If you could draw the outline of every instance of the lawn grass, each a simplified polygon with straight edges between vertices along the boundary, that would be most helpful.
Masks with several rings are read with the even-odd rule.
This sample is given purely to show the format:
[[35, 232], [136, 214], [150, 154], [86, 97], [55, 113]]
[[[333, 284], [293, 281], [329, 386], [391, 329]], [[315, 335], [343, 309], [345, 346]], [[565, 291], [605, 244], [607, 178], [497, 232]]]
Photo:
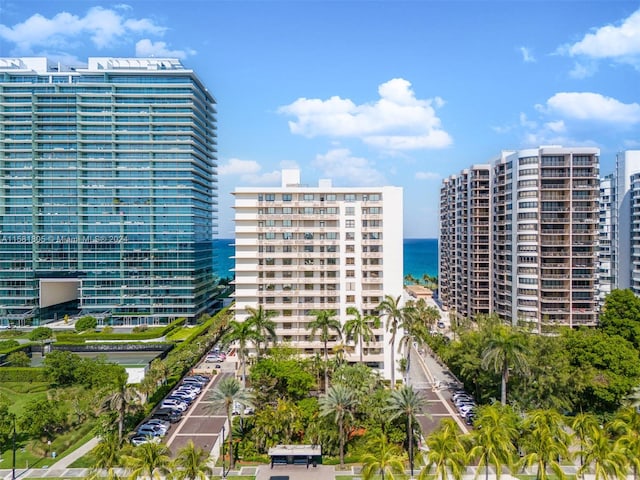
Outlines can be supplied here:
[[175, 342], [180, 342], [186, 340], [192, 332], [190, 328], [183, 327], [173, 331], [167, 338], [167, 340]]
[[11, 400], [10, 406], [10, 411], [19, 417], [22, 413], [27, 402], [34, 399], [39, 399], [46, 398], [49, 387], [49, 384], [44, 382], [37, 383], [15, 382], [5, 382], [0, 385], [0, 394]]

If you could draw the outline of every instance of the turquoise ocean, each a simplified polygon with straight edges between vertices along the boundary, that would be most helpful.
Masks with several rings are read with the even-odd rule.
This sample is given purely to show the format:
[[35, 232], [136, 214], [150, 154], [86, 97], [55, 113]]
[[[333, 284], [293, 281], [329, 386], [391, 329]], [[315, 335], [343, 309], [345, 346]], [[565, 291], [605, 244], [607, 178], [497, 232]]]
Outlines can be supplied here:
[[[434, 276], [438, 274], [438, 239], [405, 239], [403, 243], [404, 276], [410, 274], [414, 277], [421, 279], [424, 273]], [[234, 254], [233, 239], [218, 239], [213, 241], [214, 249], [214, 271], [218, 277], [233, 277], [232, 269], [235, 261], [231, 258]]]

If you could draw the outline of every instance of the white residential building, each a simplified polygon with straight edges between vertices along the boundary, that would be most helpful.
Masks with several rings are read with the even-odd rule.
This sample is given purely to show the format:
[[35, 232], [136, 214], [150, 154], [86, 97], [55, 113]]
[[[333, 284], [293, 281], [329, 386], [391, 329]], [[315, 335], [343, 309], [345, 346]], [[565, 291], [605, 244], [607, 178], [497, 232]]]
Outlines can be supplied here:
[[[299, 169], [282, 171], [281, 187], [243, 187], [235, 189], [235, 316], [240, 322], [247, 318], [246, 306], [254, 308], [260, 305], [267, 310], [275, 312], [277, 342], [290, 344], [308, 355], [323, 352], [323, 345], [318, 338], [312, 338], [306, 325], [314, 319], [314, 311], [332, 310], [343, 325], [348, 320], [347, 307], [355, 307], [364, 315], [373, 314], [385, 295], [401, 296], [403, 291], [403, 195], [401, 187], [333, 187], [330, 180], [320, 180], [318, 187], [301, 185]], [[364, 360], [371, 366], [379, 369], [385, 378], [391, 378], [390, 351], [398, 345], [389, 346], [390, 338], [383, 325], [374, 331], [376, 338], [364, 347]], [[359, 347], [351, 342], [346, 350], [346, 361], [358, 362], [360, 354]], [[345, 342], [333, 337], [330, 348]]]

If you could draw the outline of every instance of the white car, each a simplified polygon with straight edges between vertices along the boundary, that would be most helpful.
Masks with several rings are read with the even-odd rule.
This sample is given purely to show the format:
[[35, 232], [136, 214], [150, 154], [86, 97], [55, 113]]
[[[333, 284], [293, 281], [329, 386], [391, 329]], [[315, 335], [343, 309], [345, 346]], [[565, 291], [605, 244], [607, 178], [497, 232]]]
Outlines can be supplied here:
[[166, 399], [161, 403], [160, 408], [171, 408], [176, 409], [182, 412], [186, 411], [188, 407], [188, 406], [185, 402], [174, 400]]

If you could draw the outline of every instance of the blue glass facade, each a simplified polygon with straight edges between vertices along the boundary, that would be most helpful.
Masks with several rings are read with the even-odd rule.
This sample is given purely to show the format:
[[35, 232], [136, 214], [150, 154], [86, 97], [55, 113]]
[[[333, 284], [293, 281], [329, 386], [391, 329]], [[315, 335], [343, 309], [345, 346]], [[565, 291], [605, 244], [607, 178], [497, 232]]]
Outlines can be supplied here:
[[58, 305], [74, 305], [85, 314], [107, 314], [115, 324], [163, 324], [180, 317], [194, 319], [209, 307], [213, 294], [212, 241], [216, 208], [216, 121], [215, 100], [194, 74], [174, 59], [140, 59], [90, 58], [86, 68], [50, 68], [44, 58], [0, 59], [0, 323], [44, 322], [53, 316]]

